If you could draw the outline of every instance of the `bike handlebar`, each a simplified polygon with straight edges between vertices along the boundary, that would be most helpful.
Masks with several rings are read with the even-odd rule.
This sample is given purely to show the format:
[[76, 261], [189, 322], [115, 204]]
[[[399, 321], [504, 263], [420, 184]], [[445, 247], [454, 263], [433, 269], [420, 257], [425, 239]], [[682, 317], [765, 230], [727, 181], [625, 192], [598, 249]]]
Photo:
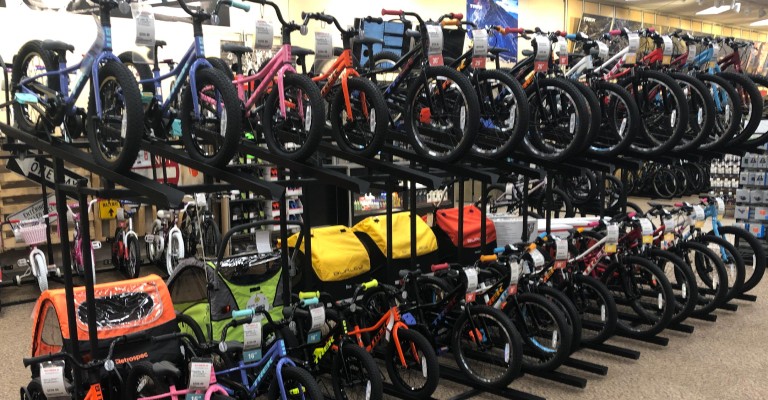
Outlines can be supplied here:
[[382, 15], [402, 16], [404, 15], [404, 12], [401, 10], [394, 10], [382, 9], [381, 12]]
[[250, 6], [246, 4], [239, 1], [233, 0], [220, 0], [219, 3], [225, 5], [236, 8], [240, 9], [247, 12], [250, 10]]
[[376, 23], [380, 24], [384, 22], [382, 18], [380, 17], [374, 17], [368, 16], [363, 19], [366, 22]]
[[114, 349], [118, 343], [136, 340], [148, 340], [152, 337], [146, 332], [138, 332], [133, 334], [123, 335], [115, 338], [110, 344], [107, 356], [103, 359], [90, 361], [84, 364], [82, 363], [69, 353], [63, 352], [38, 356], [35, 357], [23, 358], [23, 365], [27, 367], [34, 364], [39, 364], [45, 362], [66, 359], [80, 369], [90, 369], [104, 364], [112, 358], [114, 351]]
[[624, 32], [620, 29], [615, 29], [617, 30], [612, 30], [608, 33], [612, 36], [621, 36]]
[[284, 19], [282, 14], [278, 5], [271, 1], [267, 0], [247, 0], [257, 4], [263, 5], [261, 6], [268, 5], [274, 9], [277, 17], [282, 26], [287, 27], [293, 29], [298, 29], [301, 27], [294, 23], [289, 23]]
[[440, 264], [435, 264], [431, 266], [431, 270], [432, 272], [436, 272], [450, 268], [448, 263], [442, 263]]
[[324, 13], [323, 12], [309, 13], [302, 12], [300, 17], [304, 20], [303, 25], [306, 25], [310, 19], [315, 19], [335, 26], [336, 29], [343, 34], [348, 32], [343, 28], [335, 17]]

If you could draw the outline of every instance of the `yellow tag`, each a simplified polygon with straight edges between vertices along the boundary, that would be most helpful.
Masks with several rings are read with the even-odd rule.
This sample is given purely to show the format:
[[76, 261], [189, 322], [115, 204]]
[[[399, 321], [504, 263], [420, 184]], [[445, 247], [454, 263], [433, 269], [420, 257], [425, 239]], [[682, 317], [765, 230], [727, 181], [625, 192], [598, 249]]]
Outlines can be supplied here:
[[613, 254], [617, 252], [617, 244], [611, 244], [607, 243], [604, 247], [605, 251], [609, 254]]
[[644, 235], [642, 239], [643, 244], [652, 244], [653, 242], [653, 236], [651, 235]]
[[672, 57], [670, 56], [663, 56], [662, 64], [666, 66], [671, 64], [671, 61]]
[[675, 238], [675, 236], [674, 234], [670, 232], [671, 233], [666, 233], [664, 237], [664, 240], [668, 242], [672, 242]]
[[695, 224], [695, 228], [699, 229], [702, 228], [703, 228], [705, 221], [696, 221]]

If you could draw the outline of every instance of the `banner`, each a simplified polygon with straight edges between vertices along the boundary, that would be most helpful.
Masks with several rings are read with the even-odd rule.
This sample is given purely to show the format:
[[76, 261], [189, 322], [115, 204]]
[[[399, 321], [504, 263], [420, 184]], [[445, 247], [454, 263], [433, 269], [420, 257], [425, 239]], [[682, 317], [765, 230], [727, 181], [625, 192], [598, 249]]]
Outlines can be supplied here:
[[[471, 21], [481, 28], [495, 25], [514, 28], [518, 28], [518, 0], [467, 0], [467, 20]], [[517, 39], [517, 35], [507, 35], [495, 34], [488, 37], [490, 47], [497, 47], [506, 49], [509, 51], [500, 55], [502, 59], [509, 62], [516, 62], [518, 52]], [[472, 37], [471, 29], [468, 34]]]

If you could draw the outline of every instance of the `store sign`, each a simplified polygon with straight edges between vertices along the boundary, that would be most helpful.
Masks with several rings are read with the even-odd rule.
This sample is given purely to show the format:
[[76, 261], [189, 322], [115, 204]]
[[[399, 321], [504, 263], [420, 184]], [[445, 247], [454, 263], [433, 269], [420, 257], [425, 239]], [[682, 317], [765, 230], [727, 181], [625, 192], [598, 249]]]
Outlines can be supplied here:
[[162, 162], [162, 158], [155, 156], [153, 160], [149, 152], [142, 150], [138, 154], [137, 158], [132, 167], [132, 171], [151, 179], [153, 178], [152, 169], [154, 168], [158, 182], [163, 183], [163, 168], [165, 169], [167, 180], [170, 184], [178, 185], [179, 183], [180, 170], [179, 165], [177, 162], [166, 159], [164, 166]]
[[[32, 157], [24, 158], [9, 158], [6, 167], [11, 171], [18, 173], [29, 179], [41, 184], [46, 181], [48, 187], [53, 188], [56, 182], [53, 165], [49, 160]], [[64, 168], [65, 174], [64, 183], [70, 185], [77, 185], [78, 180], [86, 179], [86, 187], [88, 184], [88, 179]]]
[[[33, 203], [29, 206], [24, 209], [13, 214], [9, 214], [7, 218], [9, 220], [29, 220], [42, 218], [44, 214], [44, 205], [42, 199]], [[55, 203], [55, 194], [48, 195], [47, 204]], [[49, 222], [54, 222], [57, 218], [53, 216], [49, 218]], [[54, 210], [54, 206], [48, 206], [49, 212]]]
[[117, 211], [122, 205], [116, 200], [99, 200], [99, 211], [101, 220], [115, 219], [117, 215]]

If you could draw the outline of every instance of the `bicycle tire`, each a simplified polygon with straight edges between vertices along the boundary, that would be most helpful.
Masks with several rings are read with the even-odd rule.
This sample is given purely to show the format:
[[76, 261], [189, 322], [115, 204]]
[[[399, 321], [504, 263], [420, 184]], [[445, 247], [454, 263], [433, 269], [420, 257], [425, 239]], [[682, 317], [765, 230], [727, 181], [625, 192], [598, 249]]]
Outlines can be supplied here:
[[[28, 77], [26, 73], [29, 66], [28, 64], [36, 55], [42, 63], [45, 71], [49, 73], [58, 70], [58, 65], [57, 56], [52, 52], [42, 48], [42, 41], [38, 40], [32, 40], [23, 45], [13, 59], [13, 64], [11, 74], [11, 80], [12, 98], [15, 94], [19, 83], [23, 79]], [[28, 112], [26, 107], [18, 102], [13, 102], [13, 115], [18, 128], [27, 132], [34, 132], [37, 128], [34, 121], [27, 119]], [[58, 75], [50, 75], [46, 78], [41, 78], [38, 82], [42, 84], [44, 79], [46, 87], [58, 92], [60, 91], [60, 81]], [[50, 130], [54, 128], [46, 123], [45, 129]], [[41, 72], [36, 71], [35, 75]]]
[[181, 312], [176, 311], [176, 320], [179, 327], [179, 332], [186, 332], [186, 330], [181, 327], [185, 325], [196, 339], [197, 343], [206, 343], [207, 340], [199, 324], [190, 316]]
[[742, 102], [742, 115], [747, 117], [746, 124], [742, 118], [742, 128], [729, 143], [730, 146], [735, 146], [744, 145], [751, 137], [755, 132], [762, 118], [763, 108], [764, 104], [762, 95], [754, 82], [747, 76], [740, 74], [729, 72], [720, 72], [717, 75], [731, 82], [737, 90], [739, 89], [736, 85], [741, 86], [745, 94], [749, 96], [749, 102]]
[[[670, 171], [666, 169], [662, 169], [657, 171], [653, 174], [652, 183], [655, 194], [659, 197], [663, 199], [670, 199], [673, 197], [676, 190], [675, 183], [676, 182], [674, 174]], [[669, 186], [671, 183], [672, 187]]]
[[[753, 148], [765, 144], [768, 140], [768, 128], [765, 127], [761, 130], [761, 125], [765, 125], [761, 122], [756, 130], [750, 138], [745, 141], [744, 146], [749, 148]], [[751, 80], [755, 83], [761, 93], [765, 90], [768, 90], [768, 77], [757, 75], [748, 75]], [[761, 115], [761, 120], [768, 120], [768, 102], [764, 96], [763, 99], [763, 107]], [[763, 87], [763, 91], [759, 89]]]
[[362, 397], [371, 400], [381, 400], [383, 397], [383, 383], [380, 370], [373, 357], [362, 348], [355, 344], [351, 343], [344, 343], [339, 346], [339, 350], [334, 353], [331, 372], [333, 389], [335, 398], [341, 400], [347, 400], [346, 389], [343, 382], [347, 377], [345, 373], [350, 371], [349, 363], [357, 363], [358, 370], [364, 373], [364, 376], [352, 380], [351, 385], [354, 382], [365, 383], [363, 386], [364, 393], [368, 395]]
[[[758, 239], [749, 232], [741, 228], [734, 226], [721, 226], [717, 228], [721, 236], [725, 236], [726, 241], [728, 235], [734, 235], [734, 242], [729, 241], [735, 246], [742, 240], [747, 243], [749, 250], [740, 245], [736, 248], [741, 254], [746, 266], [750, 266], [747, 270], [748, 277], [745, 278], [745, 283], [742, 289], [742, 294], [755, 288], [763, 278], [765, 273], [768, 262], [765, 249]], [[714, 234], [713, 231], [708, 234]]]
[[[468, 78], [456, 70], [443, 66], [425, 68], [424, 72], [427, 82], [418, 78], [410, 84], [407, 90], [404, 116], [406, 133], [415, 151], [424, 156], [444, 162], [455, 162], [470, 151], [478, 132], [480, 123], [480, 107], [477, 95]], [[439, 96], [441, 102], [434, 102], [432, 97], [427, 95], [428, 91], [422, 91], [430, 87], [429, 80], [442, 83], [435, 86], [441, 92]], [[430, 144], [435, 138], [444, 139], [448, 133], [453, 132], [450, 136], [455, 136], [457, 124], [462, 136], [450, 144], [438, 143]], [[446, 119], [438, 124], [447, 126], [448, 132], [443, 130], [438, 136], [430, 138], [436, 132], [435, 116], [441, 116]], [[452, 97], [445, 97], [447, 88], [453, 88]], [[424, 97], [430, 97], [426, 105], [417, 102]], [[449, 103], [459, 107], [458, 109], [449, 109]], [[436, 106], [442, 103], [442, 107], [439, 110]], [[446, 147], [446, 151], [439, 151]], [[453, 85], [448, 84], [453, 81]]]
[[695, 77], [709, 86], [708, 90], [712, 95], [715, 106], [715, 125], [709, 135], [699, 147], [702, 150], [717, 150], [728, 144], [736, 135], [740, 129], [742, 116], [737, 110], [741, 109], [742, 103], [734, 86], [722, 77], [706, 73], [698, 73]]
[[36, 278], [38, 283], [39, 289], [41, 293], [48, 290], [48, 267], [45, 258], [42, 254], [37, 253], [32, 256], [33, 262], [31, 266], [36, 272]]
[[[509, 75], [501, 71], [493, 70], [480, 70], [475, 72], [477, 76], [475, 88], [480, 103], [481, 117], [480, 130], [472, 147], [472, 153], [496, 159], [505, 157], [512, 153], [522, 140], [525, 133], [528, 129], [530, 110], [525, 93], [521, 85]], [[496, 81], [505, 86], [494, 96], [491, 81]], [[510, 124], [514, 127], [503, 132], [498, 128], [501, 124]], [[497, 99], [502, 102], [501, 107], [496, 104]], [[490, 144], [483, 149], [483, 143]], [[513, 98], [515, 103], [509, 103]], [[510, 92], [502, 96], [505, 91]]]
[[160, 235], [162, 234], [161, 223], [159, 219], [156, 219], [153, 223], [150, 231], [154, 238], [154, 239], [150, 244], [145, 241], [145, 245], [148, 259], [152, 263], [157, 263], [160, 261], [161, 255], [159, 251], [159, 242], [162, 238]]
[[[385, 98], [376, 86], [369, 80], [362, 78], [350, 77], [347, 81], [350, 105], [352, 116], [347, 115], [345, 96], [343, 90], [337, 90], [335, 94], [331, 99], [330, 115], [331, 125], [331, 132], [336, 143], [345, 152], [365, 157], [372, 157], [379, 152], [387, 136], [389, 125], [389, 113]], [[360, 132], [359, 128], [363, 128], [364, 132]], [[347, 131], [351, 127], [353, 131]], [[358, 105], [357, 109], [353, 105]]]
[[203, 243], [202, 247], [206, 257], [215, 257], [218, 253], [218, 248], [221, 238], [221, 234], [217, 225], [212, 218], [206, 217], [203, 222], [202, 229], [201, 227]]
[[34, 378], [27, 384], [26, 388], [21, 389], [22, 400], [46, 400], [47, 398], [43, 389], [41, 381], [41, 378]]
[[[581, 343], [588, 345], [602, 344], [615, 333], [618, 316], [617, 306], [613, 297], [606, 286], [602, 282], [592, 277], [579, 273], [573, 275], [574, 283], [574, 292], [570, 294], [574, 305], [579, 312], [582, 323]], [[593, 321], [595, 315], [600, 318]], [[597, 304], [593, 308], [592, 304]]]
[[[184, 243], [181, 232], [175, 231], [169, 235], [165, 251], [165, 256], [166, 270], [169, 276], [172, 275], [177, 266], [179, 261], [184, 258]], [[174, 251], [174, 242], [178, 243]]]
[[[589, 150], [592, 144], [597, 138], [600, 132], [602, 120], [602, 114], [597, 111], [601, 110], [601, 105], [596, 93], [589, 87], [580, 81], [568, 80], [582, 95], [587, 104], [589, 114], [587, 135], [583, 141], [583, 147], [578, 151], [581, 152]], [[565, 78], [556, 78], [560, 80]]]
[[[677, 245], [678, 251], [682, 252], [682, 257], [692, 269], [697, 280], [697, 286], [699, 295], [699, 299], [691, 316], [704, 316], [709, 314], [725, 302], [728, 285], [728, 277], [724, 264], [721, 259], [714, 254], [708, 247], [701, 243], [693, 242], [682, 242]], [[703, 270], [706, 272], [716, 274], [715, 279], [709, 279], [706, 281], [699, 281]]]
[[139, 397], [145, 397], [164, 394], [170, 391], [168, 385], [164, 382], [155, 374], [152, 363], [145, 361], [138, 361], [140, 362], [131, 363], [129, 371], [126, 379], [122, 386], [122, 398], [125, 400], [134, 400]]
[[582, 169], [579, 176], [567, 178], [563, 178], [561, 184], [574, 205], [581, 205], [586, 204], [597, 198], [599, 191], [599, 187], [597, 183], [597, 177], [593, 171], [586, 169]]
[[218, 57], [206, 57], [206, 61], [210, 63], [212, 67], [224, 73], [227, 78], [231, 81], [234, 81], [235, 77], [232, 69], [222, 58]]
[[[299, 399], [312, 400], [324, 400], [324, 395], [318, 384], [310, 373], [302, 368], [296, 366], [284, 365], [280, 372], [283, 382], [283, 386], [286, 394], [293, 391], [294, 387], [289, 387], [291, 382], [304, 388], [304, 393], [298, 390]], [[267, 396], [268, 399], [273, 400], [281, 399], [281, 392], [276, 375], [270, 383], [269, 390]], [[286, 396], [286, 399], [292, 399], [292, 396]]]
[[689, 126], [683, 137], [678, 145], [674, 147], [673, 151], [680, 152], [694, 151], [698, 146], [706, 140], [708, 133], [714, 128], [715, 120], [715, 103], [706, 85], [698, 79], [690, 75], [679, 73], [668, 73], [672, 78], [679, 82], [680, 86], [687, 85], [689, 90]]
[[[725, 302], [727, 302], [742, 294], [745, 281], [746, 273], [745, 264], [740, 252], [728, 241], [720, 237], [712, 235], [704, 235], [699, 238], [699, 241], [709, 246], [713, 245], [721, 248], [720, 252], [726, 252], [723, 262], [726, 268], [728, 275], [728, 289]], [[714, 249], [711, 250], [723, 259], [723, 255]]]
[[557, 210], [550, 210], [546, 193], [542, 193], [541, 195], [529, 200], [533, 200], [531, 205], [536, 207], [536, 210], [539, 215], [546, 216], [549, 211], [553, 212], [555, 218], [559, 218], [561, 209], [564, 213], [565, 218], [575, 217], [575, 211], [571, 200], [565, 192], [557, 188], [552, 188], [553, 200], [554, 205], [561, 207]]
[[[674, 253], [656, 248], [650, 248], [647, 253], [651, 258], [666, 274], [669, 278], [675, 292], [675, 302], [676, 306], [674, 314], [671, 321], [672, 325], [681, 323], [690, 316], [695, 309], [698, 298], [698, 288], [696, 283], [696, 279], [690, 266], [680, 257]], [[659, 260], [666, 260], [672, 264], [672, 270], [670, 274], [666, 268], [669, 264], [666, 262], [660, 265]], [[670, 279], [675, 278], [674, 282]]]
[[[143, 57], [131, 51], [121, 53], [118, 57], [121, 63], [127, 67], [129, 71], [133, 70], [133, 75], [136, 81], [153, 79], [154, 76], [151, 69], [147, 63], [141, 63], [134, 61], [138, 59], [143, 59]], [[141, 92], [153, 95], [155, 94], [155, 86], [154, 82], [150, 81], [141, 84]]]
[[[410, 329], [395, 329], [386, 347], [385, 363], [387, 371], [393, 386], [400, 392], [419, 398], [428, 398], [435, 390], [439, 382], [439, 363], [435, 352], [430, 343], [422, 334]], [[400, 373], [395, 367], [395, 363], [401, 367], [394, 340], [396, 334], [399, 341], [411, 342], [408, 346], [401, 346], [405, 355], [407, 349], [415, 349], [416, 353], [420, 354], [421, 364], [418, 371], [422, 376], [426, 374], [424, 385], [419, 388], [415, 388], [407, 383], [402, 377]]]
[[122, 270], [124, 276], [128, 279], [133, 279], [137, 278], [140, 274], [141, 263], [140, 261], [141, 257], [140, 248], [138, 244], [138, 239], [133, 236], [129, 236], [127, 241], [128, 247], [127, 251], [128, 253], [128, 258]]
[[120, 244], [123, 240], [123, 236], [124, 232], [122, 228], [118, 227], [115, 231], [113, 238], [111, 253], [111, 260], [114, 268], [119, 271], [123, 272], [123, 261], [122, 256], [119, 251], [120, 249]]
[[579, 313], [572, 301], [566, 294], [559, 290], [549, 286], [543, 285], [539, 285], [536, 290], [538, 294], [542, 295], [559, 307], [562, 313], [570, 327], [572, 332], [571, 349], [571, 354], [581, 347], [582, 323]]
[[[625, 151], [635, 139], [640, 128], [640, 112], [635, 101], [626, 89], [612, 82], [597, 81], [593, 89], [598, 98], [601, 112], [601, 122], [598, 134], [590, 143], [588, 151], [593, 154], [610, 157], [615, 156]], [[611, 124], [610, 111], [613, 107], [614, 116], [619, 108], [618, 101], [624, 104], [626, 111], [626, 116], [617, 128], [615, 122]], [[611, 100], [614, 96], [617, 100]]]

